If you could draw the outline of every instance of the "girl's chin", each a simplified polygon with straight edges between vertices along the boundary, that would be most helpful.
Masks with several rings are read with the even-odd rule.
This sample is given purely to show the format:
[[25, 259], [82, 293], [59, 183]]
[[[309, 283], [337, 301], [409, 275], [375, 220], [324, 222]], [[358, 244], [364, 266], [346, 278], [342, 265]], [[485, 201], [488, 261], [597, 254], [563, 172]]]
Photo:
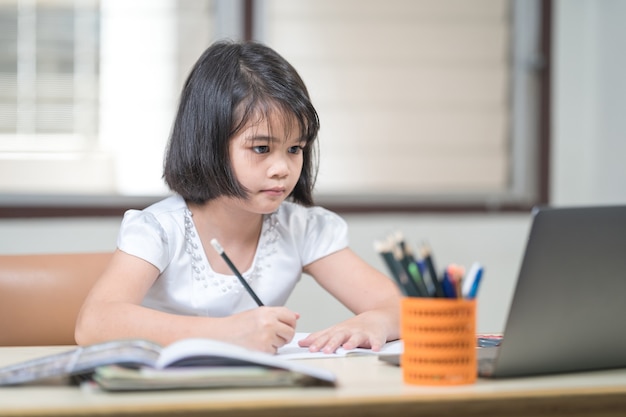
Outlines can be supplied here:
[[259, 202], [259, 204], [255, 205], [258, 212], [262, 214], [269, 214], [275, 212], [280, 206], [284, 200], [283, 198], [279, 199], [276, 199], [272, 201], [269, 201]]
[[248, 210], [260, 214], [269, 214], [275, 212], [285, 199], [279, 199], [268, 201], [264, 198], [263, 201], [259, 200], [253, 200], [247, 202], [246, 206]]
[[261, 214], [270, 214], [276, 211], [280, 206], [280, 204], [276, 204], [272, 205], [265, 205], [261, 207], [258, 208], [258, 212]]

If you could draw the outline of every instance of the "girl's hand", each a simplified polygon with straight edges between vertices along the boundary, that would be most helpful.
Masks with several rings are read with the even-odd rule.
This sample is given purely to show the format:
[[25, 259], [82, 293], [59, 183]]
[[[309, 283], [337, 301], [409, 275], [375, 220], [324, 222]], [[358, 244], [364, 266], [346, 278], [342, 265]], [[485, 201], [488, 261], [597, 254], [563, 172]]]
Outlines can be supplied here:
[[315, 277], [316, 281], [340, 302], [356, 315], [325, 330], [313, 333], [299, 343], [301, 347], [308, 347], [311, 352], [319, 352], [332, 353], [338, 348], [352, 349], [358, 347], [369, 348], [378, 352], [385, 342], [398, 339], [400, 331], [400, 307], [401, 295], [396, 285], [386, 276], [362, 260], [350, 248], [344, 248], [305, 266], [304, 272]]
[[257, 350], [269, 353], [276, 353], [278, 348], [290, 342], [295, 334], [296, 322], [300, 315], [284, 307], [269, 307], [265, 306], [256, 308], [224, 318], [224, 326], [225, 341], [243, 346], [253, 350]]
[[335, 325], [324, 330], [312, 333], [305, 338], [298, 342], [301, 347], [308, 347], [311, 352], [316, 352], [333, 353], [340, 347], [349, 350], [359, 347], [364, 348], [368, 348], [378, 352], [387, 341], [387, 336], [389, 332], [385, 323], [384, 315], [379, 312], [371, 311], [356, 316]]

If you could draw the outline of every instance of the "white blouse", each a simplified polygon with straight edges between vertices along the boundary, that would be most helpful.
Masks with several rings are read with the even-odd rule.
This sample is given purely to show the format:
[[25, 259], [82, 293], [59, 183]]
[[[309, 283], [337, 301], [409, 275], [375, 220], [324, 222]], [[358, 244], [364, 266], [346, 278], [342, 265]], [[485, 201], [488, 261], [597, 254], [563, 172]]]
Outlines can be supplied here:
[[[235, 276], [216, 273], [209, 263], [192, 219], [192, 214], [181, 196], [173, 195], [143, 210], [129, 210], [125, 213], [116, 244], [120, 250], [145, 260], [159, 269], [160, 275], [143, 300], [143, 305], [155, 309], [176, 314], [221, 317], [253, 308], [257, 305]], [[284, 202], [277, 211], [264, 217], [261, 233], [253, 263], [248, 271], [242, 271], [243, 276], [264, 304], [274, 306], [284, 305], [302, 275], [302, 267], [348, 246], [347, 225], [341, 217], [321, 207], [306, 207], [290, 202]]]

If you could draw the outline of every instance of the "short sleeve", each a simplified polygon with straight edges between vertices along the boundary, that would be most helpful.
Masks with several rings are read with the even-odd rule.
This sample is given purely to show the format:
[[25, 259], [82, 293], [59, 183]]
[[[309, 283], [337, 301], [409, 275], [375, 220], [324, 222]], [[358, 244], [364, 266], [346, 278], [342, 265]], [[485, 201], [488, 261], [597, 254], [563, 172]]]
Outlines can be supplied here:
[[128, 210], [124, 215], [118, 236], [117, 243], [117, 247], [122, 251], [145, 260], [157, 267], [161, 273], [168, 264], [170, 259], [169, 253], [168, 236], [164, 229], [157, 219], [152, 213], [138, 210]]
[[307, 215], [305, 233], [305, 238], [302, 244], [302, 257], [303, 265], [307, 265], [317, 260], [347, 247], [349, 243], [348, 238], [348, 230], [347, 223], [339, 215], [321, 207], [315, 207], [307, 209]]

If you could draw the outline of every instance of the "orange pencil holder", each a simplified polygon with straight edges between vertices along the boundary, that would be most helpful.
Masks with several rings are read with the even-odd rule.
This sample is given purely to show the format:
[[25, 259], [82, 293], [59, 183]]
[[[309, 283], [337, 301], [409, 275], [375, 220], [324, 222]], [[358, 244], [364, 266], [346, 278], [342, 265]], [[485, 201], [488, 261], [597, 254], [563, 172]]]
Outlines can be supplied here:
[[404, 383], [418, 385], [458, 385], [475, 383], [477, 376], [476, 341], [476, 301], [464, 299], [406, 297], [402, 300], [401, 311], [401, 335], [404, 345], [401, 361]]

